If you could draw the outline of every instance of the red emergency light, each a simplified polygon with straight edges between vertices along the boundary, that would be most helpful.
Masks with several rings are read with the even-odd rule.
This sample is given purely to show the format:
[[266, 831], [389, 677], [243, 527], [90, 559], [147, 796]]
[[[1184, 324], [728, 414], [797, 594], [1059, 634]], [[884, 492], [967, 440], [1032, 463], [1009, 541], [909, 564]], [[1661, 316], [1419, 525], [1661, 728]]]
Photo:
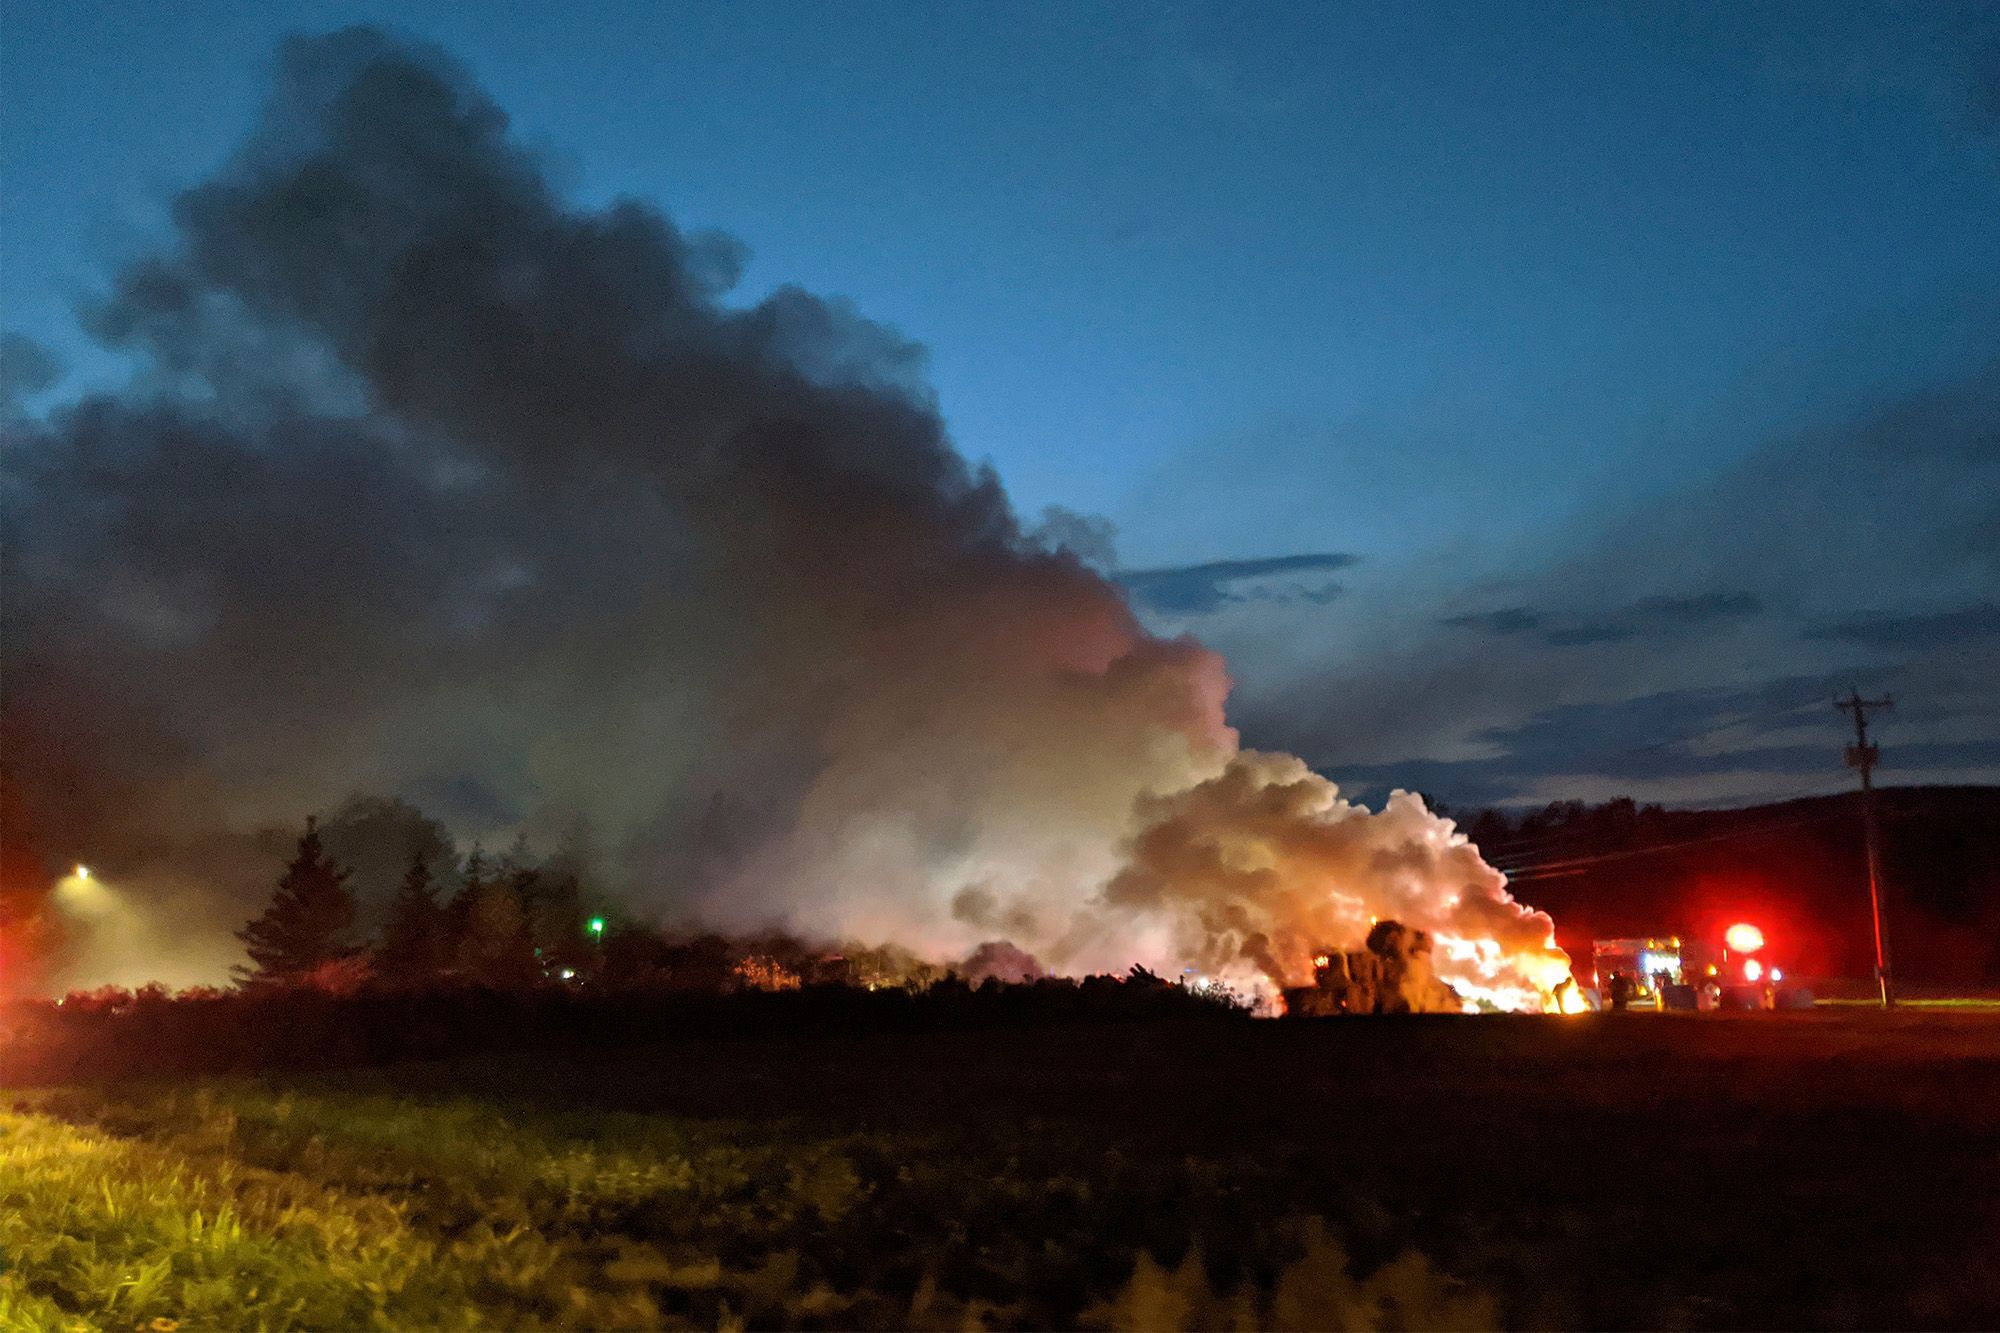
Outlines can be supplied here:
[[1765, 942], [1763, 932], [1755, 925], [1748, 923], [1738, 923], [1728, 927], [1725, 933], [1725, 943], [1732, 952], [1741, 953], [1752, 953], [1762, 948]]

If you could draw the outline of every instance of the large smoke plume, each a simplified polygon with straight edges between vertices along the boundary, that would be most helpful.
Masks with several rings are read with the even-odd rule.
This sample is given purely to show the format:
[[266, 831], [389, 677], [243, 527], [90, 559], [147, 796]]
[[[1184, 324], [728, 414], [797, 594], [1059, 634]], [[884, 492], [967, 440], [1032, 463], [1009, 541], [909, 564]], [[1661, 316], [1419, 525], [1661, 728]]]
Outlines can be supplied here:
[[788, 288], [748, 306], [727, 301], [743, 256], [730, 239], [686, 232], [643, 203], [585, 212], [563, 202], [490, 102], [440, 53], [360, 29], [287, 44], [267, 115], [220, 176], [176, 199], [172, 243], [121, 266], [90, 327], [138, 367], [131, 385], [34, 414], [8, 410], [5, 748], [13, 843], [48, 864], [79, 856], [174, 909], [150, 970], [200, 954], [220, 973], [230, 928], [267, 888], [278, 828], [357, 789], [402, 794], [461, 831], [592, 823], [612, 879], [635, 903], [716, 923], [899, 941], [949, 957], [1003, 934], [1056, 969], [1193, 966], [1246, 979], [1300, 979], [1313, 946], [1357, 944], [1372, 915], [1396, 915], [1445, 939], [1445, 975], [1533, 995], [1563, 973], [1546, 920], [1514, 905], [1475, 851], [1408, 796], [1367, 815], [1293, 760], [1237, 751], [1222, 663], [1197, 643], [1147, 634], [1117, 589], [1072, 551], [1017, 521], [996, 478], [957, 454], [923, 383], [921, 351], [842, 304]]

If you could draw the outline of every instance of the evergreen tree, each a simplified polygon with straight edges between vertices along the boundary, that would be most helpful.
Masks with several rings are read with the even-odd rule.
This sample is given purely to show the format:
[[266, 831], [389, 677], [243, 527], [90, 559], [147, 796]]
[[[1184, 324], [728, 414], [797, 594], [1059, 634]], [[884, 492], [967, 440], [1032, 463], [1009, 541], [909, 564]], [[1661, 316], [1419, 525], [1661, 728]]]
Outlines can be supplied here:
[[456, 972], [461, 970], [461, 960], [473, 904], [483, 893], [490, 870], [481, 844], [476, 841], [464, 865], [458, 889], [445, 905], [443, 964], [447, 971]]
[[578, 814], [565, 827], [552, 854], [543, 861], [541, 868], [544, 876], [558, 882], [566, 879], [574, 880], [580, 887], [596, 879], [599, 855], [592, 826], [584, 816]]
[[496, 873], [502, 880], [515, 880], [525, 872], [531, 872], [536, 864], [530, 844], [524, 831], [517, 831], [514, 840], [499, 861]]
[[526, 900], [529, 927], [544, 970], [556, 974], [565, 968], [579, 972], [587, 970], [593, 961], [595, 953], [594, 942], [586, 931], [581, 886], [573, 875], [551, 876], [545, 873], [535, 879], [532, 894]]
[[536, 969], [532, 942], [518, 896], [510, 883], [502, 880], [486, 881], [469, 903], [458, 959], [468, 975], [481, 984], [504, 990], [532, 984]]
[[518, 885], [519, 871], [509, 872], [516, 862], [513, 853], [504, 859], [498, 873], [491, 871], [477, 846], [467, 864], [465, 885], [450, 903], [454, 965], [465, 978], [483, 985], [507, 990], [533, 984], [537, 971], [533, 942]]
[[446, 909], [437, 902], [432, 890], [433, 879], [423, 847], [415, 852], [392, 905], [376, 957], [378, 972], [389, 981], [404, 984], [421, 984], [434, 981], [448, 960], [450, 942]]
[[336, 864], [323, 848], [314, 817], [309, 817], [295, 856], [278, 883], [272, 899], [263, 913], [237, 932], [255, 966], [235, 969], [240, 980], [256, 982], [292, 982], [349, 953], [342, 936], [353, 925], [357, 904], [345, 884], [348, 872]]
[[579, 814], [565, 828], [553, 853], [542, 863], [538, 892], [530, 908], [531, 925], [545, 970], [559, 976], [564, 969], [585, 975], [594, 971], [599, 960], [599, 942], [586, 930], [586, 885], [595, 881], [598, 856], [591, 824]]

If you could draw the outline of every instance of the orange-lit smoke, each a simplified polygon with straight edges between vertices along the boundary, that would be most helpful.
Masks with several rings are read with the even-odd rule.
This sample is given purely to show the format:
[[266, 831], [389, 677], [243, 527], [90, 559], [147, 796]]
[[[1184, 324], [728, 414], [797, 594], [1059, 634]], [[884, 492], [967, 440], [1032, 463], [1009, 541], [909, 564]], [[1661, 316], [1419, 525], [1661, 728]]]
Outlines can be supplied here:
[[1109, 906], [1172, 923], [1172, 941], [1198, 969], [1268, 988], [1309, 983], [1318, 950], [1359, 948], [1376, 920], [1392, 919], [1433, 934], [1435, 971], [1470, 1003], [1507, 1010], [1539, 1010], [1556, 1005], [1556, 992], [1570, 976], [1568, 957], [1554, 945], [1553, 922], [1510, 898], [1503, 879], [1451, 822], [1429, 812], [1419, 797], [1398, 790], [1377, 813], [1342, 799], [1336, 786], [1292, 756], [1243, 750], [1217, 776], [1178, 793], [1141, 802], [1142, 825], [1130, 844], [1130, 859], [1106, 888]]

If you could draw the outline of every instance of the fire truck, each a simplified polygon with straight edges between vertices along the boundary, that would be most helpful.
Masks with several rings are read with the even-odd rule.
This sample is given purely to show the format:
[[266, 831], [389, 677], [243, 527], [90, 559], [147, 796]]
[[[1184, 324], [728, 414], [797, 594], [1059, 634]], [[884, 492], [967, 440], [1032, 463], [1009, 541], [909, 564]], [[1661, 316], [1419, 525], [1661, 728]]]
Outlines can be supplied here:
[[1761, 928], [1743, 921], [1727, 928], [1718, 941], [1668, 935], [1597, 940], [1593, 943], [1592, 982], [1610, 1007], [1687, 1010], [1804, 1008], [1812, 1006], [1812, 994], [1797, 985], [1786, 987], [1784, 970], [1776, 964]]

